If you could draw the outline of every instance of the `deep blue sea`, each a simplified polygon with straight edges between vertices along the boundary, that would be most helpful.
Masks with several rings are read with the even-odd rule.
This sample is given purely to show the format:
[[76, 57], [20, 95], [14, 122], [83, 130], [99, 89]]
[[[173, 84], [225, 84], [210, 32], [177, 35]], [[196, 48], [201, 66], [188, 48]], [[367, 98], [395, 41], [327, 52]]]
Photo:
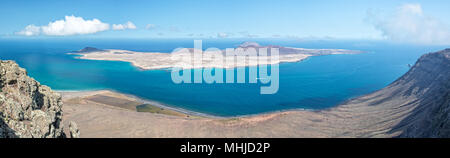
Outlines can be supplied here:
[[[171, 79], [171, 72], [167, 70], [141, 70], [126, 62], [85, 60], [75, 59], [73, 55], [67, 55], [68, 52], [81, 49], [88, 46], [104, 49], [121, 49], [137, 51], [170, 52], [174, 49], [182, 47], [189, 48], [193, 47], [193, 40], [189, 39], [56, 39], [0, 39], [0, 59], [14, 60], [27, 70], [30, 76], [55, 90], [89, 90], [108, 89], [129, 94], [178, 108], [219, 116], [228, 116], [245, 115], [292, 109], [307, 109], [314, 110], [332, 107], [349, 99], [378, 90], [394, 81], [409, 69], [408, 64], [413, 64], [424, 53], [440, 50], [446, 47], [417, 46], [400, 44], [393, 44], [376, 41], [316, 41], [259, 39], [253, 40], [263, 45], [276, 45], [306, 48], [336, 48], [366, 51], [365, 53], [352, 55], [332, 55], [312, 57], [298, 63], [283, 63], [279, 65], [280, 77], [279, 90], [276, 94], [268, 95], [260, 94], [260, 84], [243, 83], [225, 84], [174, 84]], [[214, 47], [222, 49], [235, 47], [248, 39], [211, 39], [203, 41], [203, 49]]]

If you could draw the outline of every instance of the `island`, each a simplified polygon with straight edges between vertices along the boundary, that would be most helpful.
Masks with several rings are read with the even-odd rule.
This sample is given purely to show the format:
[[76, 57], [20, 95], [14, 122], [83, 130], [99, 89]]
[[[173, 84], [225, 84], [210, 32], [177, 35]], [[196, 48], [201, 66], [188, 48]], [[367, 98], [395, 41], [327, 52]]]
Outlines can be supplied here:
[[[287, 47], [274, 45], [262, 46], [255, 42], [244, 42], [235, 48], [232, 55], [227, 54], [227, 50], [212, 50], [200, 51], [193, 48], [187, 48], [175, 50], [171, 53], [153, 52], [138, 52], [126, 50], [108, 49], [103, 50], [91, 47], [87, 47], [81, 50], [70, 53], [80, 55], [75, 58], [82, 59], [95, 60], [118, 61], [130, 62], [133, 65], [141, 69], [146, 70], [172, 68], [176, 67], [185, 69], [202, 68], [229, 68], [277, 64], [285, 62], [298, 62], [313, 56], [340, 54], [357, 54], [363, 51], [339, 49], [311, 49]], [[271, 51], [276, 48], [278, 51], [277, 56]], [[195, 55], [196, 50], [198, 52], [202, 52], [202, 56]], [[260, 50], [267, 50], [267, 53], [261, 53]], [[183, 57], [190, 57], [183, 61]]]

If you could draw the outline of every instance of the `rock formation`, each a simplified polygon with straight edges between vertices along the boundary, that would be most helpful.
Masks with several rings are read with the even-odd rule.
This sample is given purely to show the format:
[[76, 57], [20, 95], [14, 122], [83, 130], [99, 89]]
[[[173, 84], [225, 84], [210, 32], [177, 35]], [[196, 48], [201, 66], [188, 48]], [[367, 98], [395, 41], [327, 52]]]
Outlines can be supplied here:
[[419, 58], [416, 63], [408, 72], [386, 87], [373, 93], [353, 99], [344, 104], [330, 110], [322, 112], [332, 123], [335, 129], [345, 127], [344, 130], [335, 130], [333, 137], [406, 137], [422, 138], [450, 137], [450, 49], [446, 49], [441, 51], [426, 54]]
[[[17, 137], [40, 138], [62, 138], [66, 137], [63, 131], [62, 121], [61, 119], [63, 114], [62, 109], [62, 103], [60, 94], [54, 92], [48, 87], [27, 76], [27, 73], [25, 69], [21, 68], [13, 61], [0, 61], [0, 138], [4, 137], [11, 138]], [[76, 125], [71, 125], [71, 128], [76, 128]], [[77, 136], [80, 134], [78, 133], [70, 135]], [[71, 131], [79, 131], [76, 129], [71, 129]]]
[[399, 123], [393, 130], [403, 128], [402, 132], [398, 137], [450, 137], [450, 49], [446, 49], [439, 52], [431, 53], [422, 56], [410, 70], [410, 71], [389, 86], [392, 87], [397, 87], [398, 97], [415, 96], [418, 98], [411, 103], [411, 106], [415, 107], [408, 116]]
[[80, 136], [80, 131], [78, 129], [77, 124], [72, 121], [71, 121], [69, 125], [69, 130], [71, 139], [72, 138], [79, 138]]

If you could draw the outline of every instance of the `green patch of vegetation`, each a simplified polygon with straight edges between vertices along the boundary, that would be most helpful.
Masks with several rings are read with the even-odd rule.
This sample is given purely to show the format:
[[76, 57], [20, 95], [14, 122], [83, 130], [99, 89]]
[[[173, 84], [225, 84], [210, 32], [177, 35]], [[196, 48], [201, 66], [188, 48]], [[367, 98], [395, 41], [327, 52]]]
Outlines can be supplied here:
[[136, 108], [137, 112], [145, 112], [161, 114], [171, 115], [176, 116], [189, 117], [188, 115], [178, 112], [171, 110], [166, 109], [159, 107], [148, 104], [137, 105]]
[[232, 118], [224, 119], [219, 120], [224, 123], [231, 123], [236, 122], [240, 120], [240, 118], [236, 117]]

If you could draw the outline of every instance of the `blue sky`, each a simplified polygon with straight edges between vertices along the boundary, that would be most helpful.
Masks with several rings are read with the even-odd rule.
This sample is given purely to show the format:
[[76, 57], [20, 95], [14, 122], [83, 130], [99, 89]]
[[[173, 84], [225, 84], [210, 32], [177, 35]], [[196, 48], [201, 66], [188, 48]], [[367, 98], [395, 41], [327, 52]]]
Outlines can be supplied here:
[[[390, 35], [409, 26], [416, 25], [422, 30], [436, 30], [436, 26], [428, 26], [423, 23], [430, 23], [427, 19], [432, 19], [431, 23], [442, 25], [434, 35], [438, 34], [444, 36], [449, 32], [447, 27], [450, 22], [450, 12], [448, 8], [450, 1], [444, 0], [411, 1], [405, 0], [316, 0], [312, 1], [290, 0], [168, 0], [161, 1], [139, 0], [116, 1], [108, 0], [74, 0], [70, 1], [59, 0], [24, 1], [16, 0], [1, 1], [0, 10], [0, 36], [6, 37], [27, 36], [43, 37], [48, 36], [61, 36], [119, 38], [237, 38], [245, 37], [266, 38], [323, 38], [346, 39], [377, 39], [400, 40], [417, 36], [421, 38], [430, 38], [429, 35], [417, 33], [417, 29], [405, 35], [400, 34], [396, 35]], [[67, 27], [62, 30], [54, 30], [56, 26], [44, 28], [57, 20], [66, 20], [67, 15], [87, 21], [95, 19], [106, 25], [94, 25], [92, 29], [89, 22], [84, 25], [76, 23], [71, 28], [89, 27], [87, 31], [82, 29], [67, 32]], [[410, 4], [420, 7], [420, 17], [412, 17], [411, 24], [403, 26], [391, 26], [400, 19], [392, 19], [393, 16], [404, 17], [400, 12], [401, 8]], [[416, 11], [406, 17], [415, 16]], [[448, 40], [445, 36], [438, 40]], [[133, 26], [127, 27], [129, 21]], [[413, 12], [415, 7], [409, 7]], [[26, 28], [30, 25], [36, 26]]]

